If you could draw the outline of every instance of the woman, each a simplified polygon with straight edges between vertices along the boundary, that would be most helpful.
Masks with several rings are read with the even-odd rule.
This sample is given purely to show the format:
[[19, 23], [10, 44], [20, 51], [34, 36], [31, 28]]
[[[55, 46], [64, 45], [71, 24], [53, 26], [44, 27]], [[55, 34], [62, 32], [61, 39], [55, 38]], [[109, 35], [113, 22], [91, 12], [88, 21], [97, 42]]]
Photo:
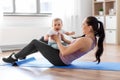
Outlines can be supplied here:
[[[15, 54], [14, 53], [12, 54], [7, 58], [3, 58], [3, 61], [9, 63], [13, 63], [17, 61], [18, 59], [22, 59], [26, 57], [28, 55], [34, 53], [32, 52], [40, 51], [43, 56], [50, 62], [54, 65], [57, 66], [63, 66], [68, 65], [73, 61], [79, 58], [95, 48], [96, 45], [97, 47], [97, 49], [95, 54], [96, 60], [99, 64], [100, 62], [100, 58], [103, 52], [103, 43], [105, 36], [105, 34], [102, 22], [98, 21], [95, 17], [91, 16], [88, 17], [84, 20], [82, 24], [82, 28], [84, 36], [85, 37], [78, 38], [76, 39], [72, 42], [69, 41], [64, 38], [65, 37], [60, 34], [51, 36], [53, 40], [55, 40], [58, 46], [59, 50], [53, 48], [49, 46], [43, 42], [42, 41], [34, 40], [19, 52]], [[67, 45], [69, 46], [66, 46], [62, 45], [60, 40], [58, 36], [61, 35], [63, 40], [71, 44]], [[99, 38], [96, 38], [97, 37]]]

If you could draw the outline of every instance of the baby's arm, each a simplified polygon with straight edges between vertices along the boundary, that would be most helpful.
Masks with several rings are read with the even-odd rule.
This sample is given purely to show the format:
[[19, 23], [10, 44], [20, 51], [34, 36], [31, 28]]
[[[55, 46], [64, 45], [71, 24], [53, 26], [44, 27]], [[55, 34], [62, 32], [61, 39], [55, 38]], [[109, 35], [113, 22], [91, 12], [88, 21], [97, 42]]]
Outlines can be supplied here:
[[72, 41], [67, 40], [64, 36], [65, 35], [61, 35], [62, 41], [63, 41], [68, 44], [72, 43], [70, 42]]
[[66, 35], [74, 35], [76, 33], [74, 32], [65, 32]]
[[65, 43], [70, 44], [72, 42], [66, 39], [64, 39], [64, 41]]
[[74, 39], [84, 37], [86, 36], [84, 35], [80, 36], [73, 36], [72, 38]]

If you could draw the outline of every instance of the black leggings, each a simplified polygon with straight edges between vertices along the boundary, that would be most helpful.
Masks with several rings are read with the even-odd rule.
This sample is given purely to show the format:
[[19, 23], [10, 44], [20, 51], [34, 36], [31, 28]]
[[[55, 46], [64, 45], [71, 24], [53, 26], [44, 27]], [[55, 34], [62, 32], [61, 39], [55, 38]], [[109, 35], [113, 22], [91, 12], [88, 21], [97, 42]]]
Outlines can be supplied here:
[[40, 40], [40, 41], [35, 39], [33, 40], [25, 47], [19, 52], [16, 54], [15, 53], [16, 58], [19, 58], [17, 59], [22, 58], [23, 58], [27, 56], [28, 55], [29, 55], [38, 51], [40, 51], [43, 56], [50, 62], [54, 65], [57, 66], [63, 66], [67, 65], [63, 63], [59, 56], [59, 50], [53, 48], [46, 44], [48, 42], [43, 41], [43, 36]]

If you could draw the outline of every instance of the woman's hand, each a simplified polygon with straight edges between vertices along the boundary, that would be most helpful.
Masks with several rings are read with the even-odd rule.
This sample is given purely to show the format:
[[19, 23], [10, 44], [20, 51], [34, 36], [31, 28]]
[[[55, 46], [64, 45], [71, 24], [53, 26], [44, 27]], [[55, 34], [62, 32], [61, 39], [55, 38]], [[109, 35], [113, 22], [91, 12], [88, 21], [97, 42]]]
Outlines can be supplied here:
[[59, 34], [57, 35], [52, 35], [51, 38], [56, 42], [60, 41], [59, 36], [61, 35]]

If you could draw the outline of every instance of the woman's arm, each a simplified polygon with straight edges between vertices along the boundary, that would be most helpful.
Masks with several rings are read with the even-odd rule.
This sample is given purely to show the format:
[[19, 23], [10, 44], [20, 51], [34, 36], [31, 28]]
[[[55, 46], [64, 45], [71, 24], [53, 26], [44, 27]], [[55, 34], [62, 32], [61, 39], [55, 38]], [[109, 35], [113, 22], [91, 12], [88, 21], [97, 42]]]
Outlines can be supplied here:
[[85, 38], [81, 38], [77, 39], [74, 43], [67, 46], [62, 45], [60, 40], [58, 36], [59, 35], [55, 35], [51, 37], [56, 41], [56, 42], [58, 45], [60, 51], [63, 56], [70, 54], [76, 51], [81, 49], [81, 50], [85, 47], [83, 46], [87, 46], [85, 42], [86, 41]]

